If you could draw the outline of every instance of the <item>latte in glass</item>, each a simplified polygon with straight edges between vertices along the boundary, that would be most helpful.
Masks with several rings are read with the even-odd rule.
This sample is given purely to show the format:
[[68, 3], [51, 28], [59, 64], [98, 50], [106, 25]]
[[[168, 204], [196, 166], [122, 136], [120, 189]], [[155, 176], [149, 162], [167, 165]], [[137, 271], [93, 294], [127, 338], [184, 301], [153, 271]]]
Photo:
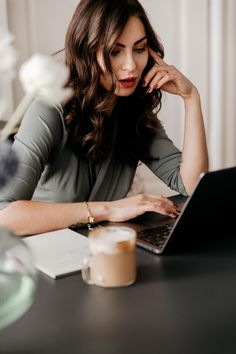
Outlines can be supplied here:
[[94, 284], [105, 287], [117, 287], [130, 285], [135, 282], [136, 276], [136, 232], [132, 229], [127, 227], [109, 226], [110, 227], [98, 228], [89, 233], [89, 239], [90, 257], [85, 262], [85, 266], [82, 272], [83, 279], [90, 284]]

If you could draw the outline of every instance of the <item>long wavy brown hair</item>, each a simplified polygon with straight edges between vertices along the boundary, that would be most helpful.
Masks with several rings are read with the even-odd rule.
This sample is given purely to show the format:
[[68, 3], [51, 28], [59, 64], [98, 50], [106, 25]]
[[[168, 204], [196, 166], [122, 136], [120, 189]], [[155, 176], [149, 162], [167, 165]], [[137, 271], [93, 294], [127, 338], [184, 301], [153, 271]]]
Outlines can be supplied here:
[[[75, 11], [68, 28], [65, 44], [65, 62], [70, 70], [70, 76], [66, 85], [74, 90], [74, 96], [64, 105], [65, 121], [69, 132], [68, 143], [72, 150], [82, 158], [90, 159], [91, 161], [98, 162], [105, 158], [114, 147], [118, 155], [131, 161], [148, 158], [148, 147], [152, 136], [157, 129], [157, 119], [153, 111], [161, 109], [161, 99], [162, 95], [160, 90], [155, 90], [150, 94], [146, 94], [147, 88], [142, 87], [142, 78], [134, 93], [128, 97], [119, 97], [118, 102], [115, 107], [117, 120], [116, 125], [108, 113], [111, 107], [112, 97], [115, 91], [116, 79], [111, 66], [110, 55], [129, 18], [136, 15], [142, 22], [145, 28], [148, 46], [158, 53], [163, 59], [164, 55], [164, 49], [158, 37], [153, 29], [141, 4], [136, 0], [81, 0]], [[107, 91], [101, 87], [100, 82], [101, 69], [97, 60], [97, 52], [102, 49], [105, 67], [112, 83], [112, 89]], [[153, 60], [150, 56], [147, 65], [143, 73], [143, 78], [153, 65]], [[116, 136], [114, 141], [114, 129], [116, 129]]]

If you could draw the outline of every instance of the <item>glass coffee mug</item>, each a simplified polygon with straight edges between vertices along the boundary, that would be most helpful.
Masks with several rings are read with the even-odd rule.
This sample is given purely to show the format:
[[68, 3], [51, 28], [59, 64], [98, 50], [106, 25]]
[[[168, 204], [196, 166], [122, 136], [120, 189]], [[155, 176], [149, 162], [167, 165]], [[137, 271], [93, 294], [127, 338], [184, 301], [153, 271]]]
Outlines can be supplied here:
[[136, 232], [132, 229], [128, 227], [108, 226], [110, 227], [98, 228], [89, 232], [89, 245], [90, 255], [84, 259], [84, 265], [82, 271], [81, 270], [83, 280], [89, 284], [93, 284], [104, 287], [118, 287], [131, 285], [135, 282], [137, 270], [136, 261]]

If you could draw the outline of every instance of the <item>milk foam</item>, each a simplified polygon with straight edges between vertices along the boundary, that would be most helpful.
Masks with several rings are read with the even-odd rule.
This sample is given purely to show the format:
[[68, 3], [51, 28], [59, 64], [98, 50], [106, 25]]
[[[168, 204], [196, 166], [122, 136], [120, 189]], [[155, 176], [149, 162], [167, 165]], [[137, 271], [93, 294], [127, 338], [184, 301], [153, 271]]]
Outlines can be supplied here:
[[119, 245], [121, 244], [125, 245], [127, 241], [127, 248], [131, 242], [135, 239], [136, 235], [135, 231], [133, 229], [126, 227], [120, 227], [109, 227], [93, 230], [89, 237], [90, 245], [90, 249], [92, 254], [103, 253], [109, 253], [109, 254], [121, 252]]

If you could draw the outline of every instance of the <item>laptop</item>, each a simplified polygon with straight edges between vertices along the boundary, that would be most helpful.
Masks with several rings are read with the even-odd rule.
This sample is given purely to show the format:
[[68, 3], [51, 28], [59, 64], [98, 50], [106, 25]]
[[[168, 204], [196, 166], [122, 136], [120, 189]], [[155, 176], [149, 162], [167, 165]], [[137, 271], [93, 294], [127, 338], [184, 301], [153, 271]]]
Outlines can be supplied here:
[[[137, 245], [156, 254], [166, 254], [175, 253], [187, 247], [191, 247], [197, 244], [201, 247], [205, 243], [212, 239], [226, 237], [236, 234], [236, 167], [232, 167], [215, 171], [208, 172], [201, 175], [198, 183], [191, 197], [185, 197], [181, 195], [170, 197], [179, 207], [181, 211], [180, 215], [175, 219], [152, 212], [148, 212], [141, 216], [124, 223], [122, 225], [131, 227], [137, 231]], [[115, 223], [106, 223], [110, 225]]]

